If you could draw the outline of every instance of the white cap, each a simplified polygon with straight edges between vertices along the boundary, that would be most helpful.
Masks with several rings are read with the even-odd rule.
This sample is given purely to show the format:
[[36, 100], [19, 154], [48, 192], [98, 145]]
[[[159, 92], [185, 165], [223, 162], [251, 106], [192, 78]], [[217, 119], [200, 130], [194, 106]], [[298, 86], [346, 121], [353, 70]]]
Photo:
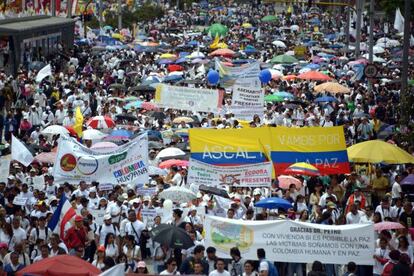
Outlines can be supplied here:
[[258, 188], [257, 188], [253, 191], [253, 195], [261, 195], [262, 194], [260, 189]]
[[267, 262], [261, 262], [259, 268], [259, 272], [262, 271], [269, 271], [269, 266]]
[[108, 220], [112, 218], [110, 214], [108, 213], [106, 214], [105, 214], [103, 218], [104, 220]]
[[97, 192], [96, 187], [91, 187], [89, 190], [90, 193], [95, 192], [96, 193]]

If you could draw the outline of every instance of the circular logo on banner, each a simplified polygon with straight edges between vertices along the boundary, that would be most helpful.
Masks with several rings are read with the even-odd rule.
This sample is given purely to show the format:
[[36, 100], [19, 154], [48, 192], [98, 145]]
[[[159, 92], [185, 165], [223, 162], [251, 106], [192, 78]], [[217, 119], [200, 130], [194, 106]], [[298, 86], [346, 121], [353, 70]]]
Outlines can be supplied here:
[[91, 156], [82, 156], [78, 158], [77, 163], [77, 168], [80, 173], [84, 175], [90, 175], [96, 172], [98, 168], [98, 161], [95, 157]]
[[60, 166], [63, 171], [68, 172], [72, 171], [76, 167], [77, 163], [76, 158], [74, 155], [70, 154], [67, 154], [63, 155], [60, 161]]
[[374, 78], [376, 77], [378, 73], [378, 69], [376, 65], [374, 64], [368, 64], [364, 69], [364, 73], [367, 78]]

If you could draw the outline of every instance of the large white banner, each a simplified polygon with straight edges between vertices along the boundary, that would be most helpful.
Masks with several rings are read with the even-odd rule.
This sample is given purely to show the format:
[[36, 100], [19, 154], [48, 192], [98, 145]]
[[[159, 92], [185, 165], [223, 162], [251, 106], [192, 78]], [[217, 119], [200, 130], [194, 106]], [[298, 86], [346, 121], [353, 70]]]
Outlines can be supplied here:
[[311, 263], [317, 260], [329, 264], [346, 264], [351, 261], [359, 265], [373, 265], [374, 261], [373, 256], [375, 248], [374, 229], [373, 224], [358, 224], [335, 226], [298, 222], [290, 220], [264, 221], [255, 221], [233, 220], [225, 218], [206, 216], [205, 221], [205, 247], [212, 246], [216, 248], [218, 257], [230, 258], [229, 252], [232, 247], [238, 247], [244, 259], [257, 259], [257, 249], [261, 248], [265, 249], [267, 259], [273, 261], [301, 263]]
[[252, 120], [256, 113], [262, 119], [264, 112], [264, 93], [263, 89], [259, 86], [248, 86], [248, 84], [244, 85], [236, 80], [236, 83], [233, 87], [232, 103], [230, 109], [233, 114], [234, 114], [235, 118], [243, 120]]
[[218, 113], [221, 109], [223, 97], [223, 93], [218, 90], [184, 87], [161, 84], [157, 86], [155, 98], [156, 103], [161, 107], [178, 109], [191, 111], [208, 112]]
[[242, 84], [241, 82], [248, 84], [248, 88], [253, 86], [258, 87], [262, 86], [259, 78], [260, 70], [260, 62], [249, 63], [242, 66], [236, 67], [230, 67], [225, 65], [216, 58], [215, 65], [215, 69], [219, 72], [220, 76], [220, 82], [221, 86], [227, 89], [233, 86], [238, 82]]
[[195, 183], [201, 185], [213, 186], [230, 185], [234, 187], [268, 187], [271, 185], [272, 175], [272, 162], [265, 162], [252, 164], [233, 166], [217, 166], [205, 163], [191, 158], [190, 161], [187, 179], [188, 183]]
[[58, 148], [57, 157], [53, 170], [55, 181], [59, 183], [67, 182], [77, 184], [82, 180], [87, 182], [96, 181], [101, 183], [122, 184], [133, 184], [142, 185], [148, 182], [148, 136], [145, 134], [138, 137], [113, 151], [105, 153], [96, 152], [87, 148], [72, 138], [68, 137], [61, 137]]

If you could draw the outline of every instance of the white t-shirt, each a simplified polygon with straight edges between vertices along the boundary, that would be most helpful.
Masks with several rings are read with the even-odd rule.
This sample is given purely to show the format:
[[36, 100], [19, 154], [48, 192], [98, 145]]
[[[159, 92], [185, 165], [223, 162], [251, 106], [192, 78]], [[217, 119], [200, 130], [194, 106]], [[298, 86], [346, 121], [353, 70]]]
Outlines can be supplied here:
[[394, 184], [392, 186], [392, 199], [401, 198], [402, 189], [401, 186], [398, 182], [394, 182]]
[[346, 215], [346, 223], [349, 224], [356, 224], [361, 223], [361, 219], [365, 216], [365, 213], [359, 210], [357, 210], [357, 214], [355, 215], [350, 212]]
[[134, 223], [130, 222], [126, 223], [125, 228], [125, 234], [127, 235], [131, 235], [135, 237], [135, 240], [138, 244], [139, 242], [140, 236], [142, 231], [145, 229], [145, 225], [140, 221], [136, 220]]
[[[380, 256], [381, 258], [385, 258], [389, 259], [389, 249], [386, 249], [376, 248], [375, 253], [376, 256]], [[376, 274], [381, 275], [383, 271], [384, 265], [380, 263], [376, 258], [375, 260], [375, 265], [374, 263], [373, 273]]]
[[119, 235], [119, 230], [112, 224], [108, 225], [104, 224], [103, 225], [98, 227], [95, 233], [95, 234], [99, 236], [99, 245], [103, 245], [105, 241], [107, 234], [111, 233], [115, 235], [115, 237]]
[[159, 275], [182, 275], [177, 271], [175, 271], [171, 273], [166, 270], [162, 271]]
[[218, 272], [217, 270], [213, 270], [209, 275], [210, 276], [230, 276], [230, 273], [229, 272], [225, 270], [222, 272]]
[[17, 229], [13, 229], [13, 235], [10, 244], [9, 248], [12, 252], [14, 249], [15, 244], [20, 243], [24, 240], [26, 240], [27, 236], [25, 230], [20, 227]]

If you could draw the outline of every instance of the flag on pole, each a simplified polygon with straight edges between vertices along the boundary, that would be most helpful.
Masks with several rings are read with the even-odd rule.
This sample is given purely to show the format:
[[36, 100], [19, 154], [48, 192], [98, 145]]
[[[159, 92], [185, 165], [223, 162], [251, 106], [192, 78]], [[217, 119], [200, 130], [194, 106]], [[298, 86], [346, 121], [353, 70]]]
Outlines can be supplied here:
[[45, 78], [52, 75], [51, 66], [52, 65], [48, 64], [41, 69], [36, 76], [36, 82], [39, 83]]
[[83, 134], [83, 119], [84, 121], [83, 115], [79, 106], [78, 106], [75, 111], [75, 123], [73, 126], [73, 127], [77, 134], [79, 138], [81, 138]]
[[399, 34], [400, 33], [404, 31], [404, 17], [403, 17], [399, 8], [397, 8], [395, 14], [394, 25], [394, 29], [398, 30]]
[[34, 158], [32, 154], [22, 142], [17, 138], [13, 135], [12, 136], [11, 154], [12, 160], [18, 161], [26, 167], [30, 165], [33, 162]]
[[124, 275], [125, 273], [125, 264], [123, 263], [116, 265], [105, 271], [98, 275], [101, 276], [105, 276], [120, 275]]
[[70, 219], [76, 215], [76, 213], [68, 199], [66, 197], [64, 193], [60, 199], [59, 204], [52, 217], [48, 224], [48, 226], [53, 232], [61, 234], [60, 235], [60, 237], [63, 237], [66, 223], [70, 221]]

